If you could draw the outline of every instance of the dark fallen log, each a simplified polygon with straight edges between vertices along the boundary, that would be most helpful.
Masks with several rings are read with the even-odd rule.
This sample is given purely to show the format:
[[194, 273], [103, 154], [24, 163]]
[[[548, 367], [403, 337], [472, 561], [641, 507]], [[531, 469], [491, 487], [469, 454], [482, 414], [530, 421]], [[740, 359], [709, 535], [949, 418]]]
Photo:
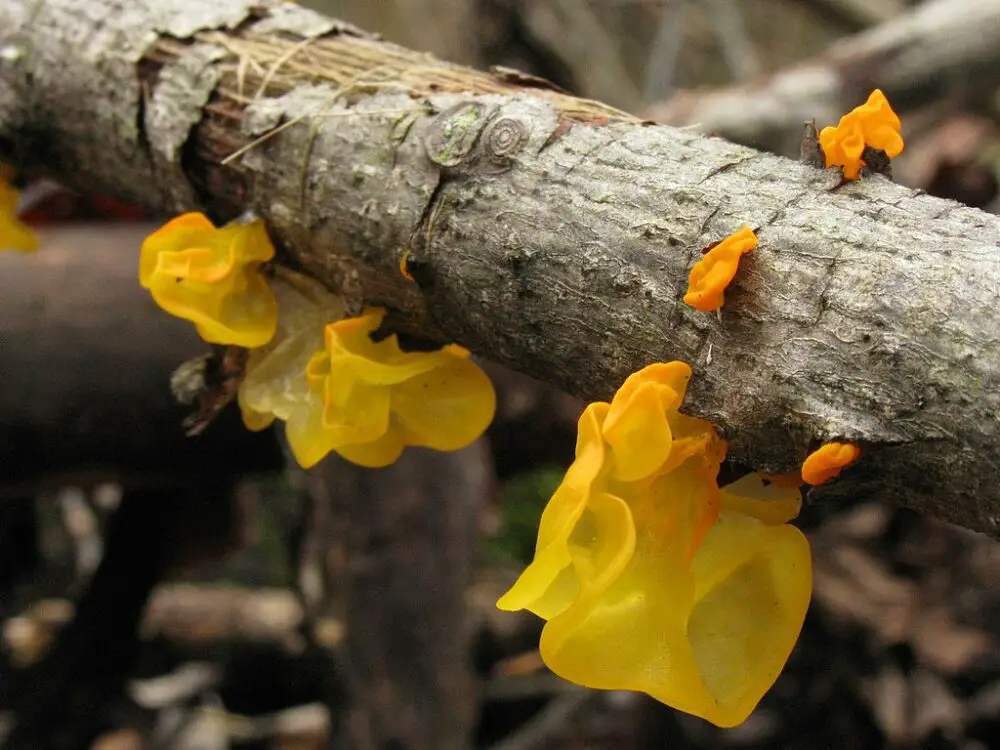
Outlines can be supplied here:
[[[46, 487], [116, 480], [126, 489], [120, 506], [109, 523], [103, 559], [77, 605], [76, 616], [57, 637], [48, 654], [30, 668], [0, 676], [0, 707], [12, 710], [15, 724], [4, 748], [84, 748], [105, 727], [107, 706], [119, 693], [138, 650], [137, 626], [152, 587], [177, 565], [217, 557], [238, 544], [239, 519], [231, 488], [240, 474], [280, 467], [281, 455], [273, 434], [246, 432], [235, 412], [225, 415], [207, 435], [188, 439], [181, 428], [184, 410], [171, 396], [169, 377], [180, 362], [207, 351], [188, 323], [166, 316], [139, 286], [134, 265], [120, 261], [153, 228], [147, 224], [90, 224], [41, 229], [42, 251], [36, 255], [0, 254], [0, 497], [16, 508], [26, 508], [30, 497]], [[34, 556], [3, 557], [0, 582], [22, 579], [38, 561]]]
[[471, 664], [471, 635], [465, 595], [477, 542], [476, 519], [480, 504], [491, 490], [492, 468], [485, 444], [481, 442], [453, 454], [410, 448], [394, 465], [382, 470], [363, 469], [333, 456], [321, 464], [317, 498], [330, 497], [341, 528], [346, 530], [346, 558], [341, 570], [331, 570], [335, 589], [343, 590], [346, 609], [345, 666], [350, 702], [342, 729], [341, 746], [357, 750], [459, 750], [468, 746], [478, 704]]
[[275, 469], [281, 462], [273, 435], [246, 432], [234, 410], [228, 410], [208, 432], [195, 438], [186, 437], [181, 425], [186, 409], [172, 399], [169, 377], [181, 362], [209, 351], [189, 323], [165, 315], [139, 286], [135, 264], [121, 262], [133, 247], [136, 259], [141, 241], [154, 224], [110, 224], [64, 225], [40, 230], [43, 251], [36, 255], [0, 254], [0, 497], [24, 496], [44, 485], [81, 484], [111, 478], [131, 487], [187, 487], [207, 476], [223, 477], [246, 471]]

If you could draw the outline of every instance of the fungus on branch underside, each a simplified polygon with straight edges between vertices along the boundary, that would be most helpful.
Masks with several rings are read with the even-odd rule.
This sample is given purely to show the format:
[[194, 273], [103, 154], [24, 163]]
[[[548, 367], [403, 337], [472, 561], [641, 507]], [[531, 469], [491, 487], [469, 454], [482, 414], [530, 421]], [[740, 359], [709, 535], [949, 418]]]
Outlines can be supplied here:
[[669, 705], [724, 727], [743, 722], [778, 676], [797, 639], [811, 595], [811, 562], [808, 542], [799, 530], [785, 523], [798, 513], [802, 499], [797, 485], [752, 474], [720, 490], [716, 478], [727, 447], [709, 422], [678, 413], [692, 371], [684, 362], [653, 364], [629, 376], [611, 402], [591, 403], [581, 417], [575, 459], [542, 515], [534, 560], [497, 604], [503, 610], [528, 609], [547, 621], [540, 642], [541, 657], [556, 674], [586, 687], [640, 690]]
[[169, 313], [194, 323], [200, 336], [210, 343], [238, 345], [250, 348], [262, 346], [272, 338], [276, 329], [277, 305], [273, 294], [260, 270], [260, 265], [274, 257], [274, 249], [262, 221], [235, 222], [218, 229], [201, 213], [188, 213], [173, 219], [148, 237], [141, 247], [139, 283], [150, 291], [157, 304]]

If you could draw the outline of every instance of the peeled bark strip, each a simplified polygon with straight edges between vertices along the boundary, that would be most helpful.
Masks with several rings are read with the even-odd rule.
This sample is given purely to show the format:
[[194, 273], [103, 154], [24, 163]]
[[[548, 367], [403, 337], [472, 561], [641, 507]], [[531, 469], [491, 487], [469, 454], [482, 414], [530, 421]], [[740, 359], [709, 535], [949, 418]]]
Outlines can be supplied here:
[[[873, 178], [836, 189], [840, 175], [688, 132], [646, 124], [602, 105], [571, 97], [509, 71], [481, 74], [396, 47], [294, 6], [232, 0], [205, 5], [198, 0], [0, 0], [0, 145], [21, 165], [45, 168], [80, 186], [172, 211], [205, 205], [224, 218], [251, 207], [265, 216], [287, 262], [296, 263], [353, 301], [386, 305], [404, 331], [433, 339], [456, 339], [476, 352], [590, 398], [607, 398], [627, 374], [653, 361], [684, 359], [696, 369], [686, 409], [712, 419], [731, 441], [731, 455], [756, 469], [793, 469], [818, 442], [838, 437], [862, 443], [863, 459], [819, 497], [871, 495], [912, 505], [973, 528], [1000, 534], [1000, 219]], [[688, 269], [703, 247], [746, 224], [757, 230], [761, 246], [746, 258], [719, 320], [682, 304]], [[192, 81], [173, 106], [163, 88], [184, 71]], [[400, 275], [397, 264], [408, 247], [414, 283]], [[202, 66], [193, 77], [187, 60], [196, 55]]]

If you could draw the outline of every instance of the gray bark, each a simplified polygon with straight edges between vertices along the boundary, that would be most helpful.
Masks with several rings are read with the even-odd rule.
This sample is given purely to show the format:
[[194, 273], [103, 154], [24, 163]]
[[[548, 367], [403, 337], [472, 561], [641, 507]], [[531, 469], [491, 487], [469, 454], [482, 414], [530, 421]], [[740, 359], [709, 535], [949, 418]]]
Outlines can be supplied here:
[[[824, 439], [848, 439], [863, 445], [862, 461], [816, 497], [874, 496], [924, 509], [971, 528], [1000, 533], [1000, 218], [871, 178], [835, 189], [840, 175], [685, 131], [654, 125], [507, 73], [480, 74], [380, 42], [335, 22], [246, 0], [204, 4], [196, 0], [51, 0], [28, 7], [16, 0], [0, 0], [0, 146], [22, 166], [46, 168], [75, 184], [174, 211], [204, 204], [224, 218], [250, 206], [266, 217], [285, 262], [296, 263], [359, 306], [364, 302], [387, 305], [400, 329], [432, 340], [456, 339], [471, 350], [590, 398], [608, 398], [627, 374], [651, 362], [681, 359], [696, 370], [685, 409], [713, 420], [731, 442], [731, 456], [754, 469], [789, 470]], [[703, 247], [746, 224], [757, 230], [761, 245], [743, 263], [720, 320], [682, 304], [688, 270]], [[416, 284], [401, 277], [396, 264], [409, 247]]]
[[978, 104], [1000, 77], [1000, 0], [931, 0], [890, 21], [833, 44], [825, 53], [763, 78], [722, 88], [680, 93], [660, 104], [650, 107], [645, 114], [656, 121], [677, 125], [693, 124], [700, 130], [780, 153], [792, 153], [797, 147], [797, 138], [802, 122], [814, 119], [823, 124], [835, 123], [841, 114], [864, 101], [873, 88], [881, 87], [894, 104], [908, 106], [949, 98]]

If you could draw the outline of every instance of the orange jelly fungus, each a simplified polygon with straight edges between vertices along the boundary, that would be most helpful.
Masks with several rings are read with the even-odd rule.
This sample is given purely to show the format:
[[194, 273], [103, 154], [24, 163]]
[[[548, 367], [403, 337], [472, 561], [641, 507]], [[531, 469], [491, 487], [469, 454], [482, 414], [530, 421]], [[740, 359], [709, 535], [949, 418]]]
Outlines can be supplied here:
[[856, 444], [832, 442], [823, 445], [807, 457], [803, 464], [801, 473], [803, 482], [813, 485], [822, 484], [839, 475], [841, 470], [855, 461], [860, 455], [860, 449]]
[[831, 126], [824, 128], [819, 135], [820, 146], [824, 152], [826, 167], [841, 166], [845, 179], [854, 180], [859, 178], [861, 168], [866, 165], [862, 158], [865, 146], [882, 151], [891, 159], [903, 152], [904, 143], [900, 133], [901, 122], [881, 90], [875, 89], [864, 104], [844, 115], [836, 127]]
[[415, 281], [415, 279], [410, 272], [408, 267], [409, 255], [409, 251], [405, 251], [400, 258], [399, 263], [399, 271], [403, 277], [410, 281]]
[[[429, 352], [403, 352], [395, 333], [377, 342], [371, 338], [383, 321], [385, 310], [373, 307], [360, 316], [329, 323], [324, 328], [325, 347], [308, 358], [303, 379], [292, 388], [306, 388], [305, 398], [287, 414], [286, 433], [292, 454], [303, 468], [311, 467], [332, 451], [355, 464], [371, 468], [385, 467], [396, 461], [406, 446], [429, 448], [440, 451], [456, 451], [473, 443], [487, 428], [495, 413], [496, 397], [491, 381], [482, 369], [470, 359], [469, 351], [454, 344]], [[244, 407], [257, 408], [251, 403], [244, 403]], [[256, 414], [257, 423], [266, 422]]]
[[710, 312], [720, 309], [724, 302], [724, 292], [736, 273], [740, 258], [744, 254], [757, 247], [757, 238], [750, 227], [744, 227], [738, 231], [727, 237], [714, 247], [699, 261], [690, 270], [688, 289], [683, 299], [685, 303], [703, 312]]

